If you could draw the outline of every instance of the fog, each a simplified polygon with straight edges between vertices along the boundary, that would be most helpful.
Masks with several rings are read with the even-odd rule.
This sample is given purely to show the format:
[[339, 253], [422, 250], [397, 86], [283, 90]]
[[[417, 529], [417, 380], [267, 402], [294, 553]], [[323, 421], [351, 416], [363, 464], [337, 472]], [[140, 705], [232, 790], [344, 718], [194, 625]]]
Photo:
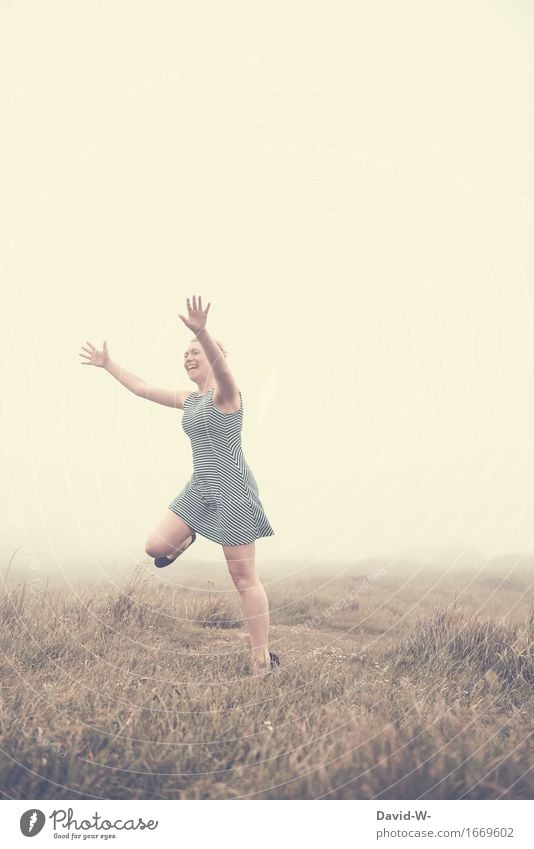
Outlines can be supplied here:
[[[2, 144], [1, 248], [3, 299], [0, 321], [4, 391], [2, 564], [18, 549], [12, 568], [43, 575], [100, 576], [143, 561], [145, 537], [193, 472], [189, 440], [181, 428], [181, 412], [133, 396], [104, 371], [79, 365], [80, 344], [107, 340], [112, 358], [156, 385], [195, 390], [181, 363], [191, 334], [178, 317], [192, 293], [211, 303], [207, 328], [229, 348], [229, 364], [244, 397], [243, 447], [275, 536], [256, 541], [258, 563], [312, 566], [387, 558], [477, 567], [496, 557], [534, 555], [533, 344], [534, 137], [532, 76], [533, 14], [527, 3], [428, 2], [418, 10], [407, 0], [388, 3], [270, 4], [268, 17], [253, 3], [226, 3], [197, 9], [172, 2], [64, 2], [3, 5]], [[187, 560], [224, 565], [221, 547], [200, 537]]]

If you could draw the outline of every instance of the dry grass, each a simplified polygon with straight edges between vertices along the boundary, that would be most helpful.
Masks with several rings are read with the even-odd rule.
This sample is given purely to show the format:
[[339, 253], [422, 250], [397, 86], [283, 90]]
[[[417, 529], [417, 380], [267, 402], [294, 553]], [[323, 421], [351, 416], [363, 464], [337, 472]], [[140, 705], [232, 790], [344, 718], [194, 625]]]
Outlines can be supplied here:
[[260, 681], [249, 677], [248, 644], [239, 606], [227, 583], [193, 590], [173, 586], [143, 568], [127, 584], [111, 593], [106, 588], [38, 595], [22, 584], [0, 600], [1, 643], [0, 786], [5, 796], [18, 799], [55, 798], [399, 798], [533, 798], [532, 735], [534, 668], [532, 597], [529, 578], [418, 576], [355, 576], [279, 581], [268, 588], [273, 620], [272, 648], [282, 656], [283, 670]]

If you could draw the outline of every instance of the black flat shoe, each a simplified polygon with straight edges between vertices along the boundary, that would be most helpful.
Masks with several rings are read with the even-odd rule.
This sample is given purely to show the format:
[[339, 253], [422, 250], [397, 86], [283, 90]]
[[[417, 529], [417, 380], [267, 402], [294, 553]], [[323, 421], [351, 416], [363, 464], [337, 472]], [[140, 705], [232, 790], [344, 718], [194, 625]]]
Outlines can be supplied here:
[[280, 667], [281, 666], [280, 659], [278, 655], [272, 652], [269, 652], [271, 670], [273, 670]]
[[165, 556], [161, 556], [154, 559], [154, 565], [159, 568], [162, 568], [171, 564], [193, 544], [196, 539], [196, 534], [194, 531], [191, 535], [191, 542], [184, 548], [179, 549], [177, 553], [171, 558]]

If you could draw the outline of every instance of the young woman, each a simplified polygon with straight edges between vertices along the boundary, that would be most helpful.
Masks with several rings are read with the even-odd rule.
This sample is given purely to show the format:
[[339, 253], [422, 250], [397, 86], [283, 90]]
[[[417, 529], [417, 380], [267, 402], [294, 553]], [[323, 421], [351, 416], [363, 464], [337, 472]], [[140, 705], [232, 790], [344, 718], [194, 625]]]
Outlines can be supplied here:
[[169, 506], [165, 515], [146, 540], [146, 552], [160, 568], [169, 565], [195, 541], [197, 533], [221, 545], [234, 583], [239, 592], [251, 642], [253, 675], [262, 675], [280, 665], [279, 658], [268, 649], [269, 613], [267, 597], [255, 569], [255, 539], [274, 534], [259, 497], [257, 482], [244, 456], [241, 444], [243, 412], [242, 394], [227, 364], [227, 353], [221, 343], [210, 336], [206, 327], [210, 302], [203, 310], [201, 297], [192, 296], [192, 302], [187, 298], [188, 317], [179, 316], [187, 328], [195, 334], [184, 354], [184, 369], [198, 390], [168, 390], [146, 384], [143, 379], [125, 370], [110, 358], [106, 341], [100, 352], [89, 341], [81, 350], [82, 364], [103, 367], [124, 386], [138, 396], [163, 405], [183, 410], [182, 427], [192, 444], [194, 470], [192, 476]]

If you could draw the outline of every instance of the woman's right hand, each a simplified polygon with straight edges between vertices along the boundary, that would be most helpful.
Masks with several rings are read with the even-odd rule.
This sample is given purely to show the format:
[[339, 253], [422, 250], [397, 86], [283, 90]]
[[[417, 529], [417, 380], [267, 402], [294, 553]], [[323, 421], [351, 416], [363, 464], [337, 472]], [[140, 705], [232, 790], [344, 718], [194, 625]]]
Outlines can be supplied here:
[[89, 342], [82, 346], [82, 352], [78, 355], [84, 359], [82, 359], [82, 365], [91, 365], [105, 368], [109, 360], [109, 354], [106, 340], [103, 343], [103, 350], [98, 350]]

